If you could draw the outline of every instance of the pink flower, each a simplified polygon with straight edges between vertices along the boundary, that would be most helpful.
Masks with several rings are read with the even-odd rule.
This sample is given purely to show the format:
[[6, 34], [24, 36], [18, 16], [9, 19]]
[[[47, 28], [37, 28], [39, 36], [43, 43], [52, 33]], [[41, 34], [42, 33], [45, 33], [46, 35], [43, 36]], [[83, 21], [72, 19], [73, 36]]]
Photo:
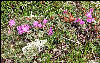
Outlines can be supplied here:
[[9, 24], [11, 28], [14, 24], [15, 26], [15, 21], [14, 20], [10, 20], [9, 23]]
[[90, 23], [95, 20], [93, 19], [95, 18], [88, 19], [90, 18], [87, 18], [87, 22], [91, 22]]
[[23, 32], [25, 31], [21, 30], [17, 32], [21, 35], [22, 33], [23, 35]]
[[90, 8], [90, 13], [93, 13], [93, 8]]
[[84, 21], [80, 21], [80, 24], [84, 24], [85, 22]]
[[19, 31], [23, 28], [21, 26], [17, 26], [17, 30]]
[[24, 32], [28, 32], [30, 28], [31, 27], [27, 24], [19, 26], [17, 28], [19, 34], [23, 34]]
[[24, 32], [27, 32], [29, 30], [29, 26], [26, 24], [27, 25], [22, 25], [22, 28]]
[[46, 27], [45, 23], [44, 25], [43, 23], [43, 27]]
[[85, 22], [81, 20], [83, 19], [78, 18], [78, 20], [75, 20], [74, 23], [76, 22], [80, 22], [80, 24], [84, 24]]
[[43, 22], [45, 24], [49, 21], [46, 19], [44, 19]]
[[38, 21], [34, 21], [33, 24], [34, 27], [38, 27], [38, 23], [40, 23]]
[[77, 19], [79, 20], [75, 20], [74, 23], [77, 22], [79, 22], [83, 20], [79, 18]]
[[86, 15], [88, 18], [92, 18], [92, 16], [90, 12], [89, 11]]
[[23, 34], [24, 31], [22, 30], [22, 26], [17, 26], [17, 29], [19, 34]]
[[52, 35], [53, 34], [52, 27], [50, 27], [48, 35]]
[[37, 27], [40, 27], [41, 29], [42, 25], [41, 23], [37, 25], [39, 26]]

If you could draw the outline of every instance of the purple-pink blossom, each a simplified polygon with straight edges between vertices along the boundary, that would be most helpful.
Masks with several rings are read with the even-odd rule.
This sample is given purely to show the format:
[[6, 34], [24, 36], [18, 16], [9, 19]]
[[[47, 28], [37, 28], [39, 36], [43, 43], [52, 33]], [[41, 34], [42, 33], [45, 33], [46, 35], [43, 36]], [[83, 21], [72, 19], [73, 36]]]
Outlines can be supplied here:
[[25, 31], [21, 30], [17, 32], [20, 34], [20, 35], [24, 33], [24, 32]]
[[29, 29], [30, 28], [28, 24], [24, 25], [22, 25], [22, 28], [24, 32], [27, 32]]
[[24, 31], [22, 30], [22, 26], [17, 26], [17, 29], [19, 34], [23, 34]]
[[43, 22], [45, 24], [49, 21], [46, 19], [44, 19]]
[[50, 27], [48, 35], [52, 35], [53, 34], [52, 27]]
[[44, 25], [43, 23], [43, 27], [46, 27], [45, 23]]
[[39, 25], [38, 23], [38, 27], [41, 28], [42, 26], [41, 22]]
[[83, 19], [78, 18], [78, 19], [74, 21], [74, 23], [79, 22], [80, 24], [84, 24], [85, 22], [81, 20]]
[[92, 23], [90, 22], [94, 21], [94, 18], [89, 18], [91, 19], [87, 18], [87, 22]]
[[74, 21], [74, 23], [77, 22], [79, 22], [83, 20], [79, 18], [78, 19]]
[[9, 24], [11, 28], [14, 24], [15, 26], [15, 21], [14, 20], [10, 20], [9, 23]]
[[80, 24], [84, 24], [85, 22], [84, 21], [80, 21]]
[[90, 11], [88, 12], [92, 13], [93, 12], [93, 8], [90, 8]]
[[28, 32], [30, 28], [31, 27], [27, 24], [23, 24], [25, 25], [18, 26], [17, 29], [19, 34], [23, 34], [24, 32]]
[[33, 24], [34, 27], [38, 27], [38, 23], [40, 23], [38, 21], [34, 21]]
[[86, 15], [88, 18], [92, 18], [92, 16], [90, 12], [89, 11]]
[[88, 18], [92, 18], [92, 14], [90, 13], [93, 13], [93, 7], [92, 9], [91, 7], [89, 13], [88, 11], [86, 15]]

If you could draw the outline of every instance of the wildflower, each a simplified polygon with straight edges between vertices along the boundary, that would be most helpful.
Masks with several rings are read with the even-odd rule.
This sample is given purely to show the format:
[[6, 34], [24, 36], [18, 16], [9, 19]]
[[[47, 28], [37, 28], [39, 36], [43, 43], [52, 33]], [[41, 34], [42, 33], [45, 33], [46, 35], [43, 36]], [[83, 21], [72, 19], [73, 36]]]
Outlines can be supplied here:
[[38, 27], [38, 21], [34, 21], [33, 23], [34, 27]]
[[84, 21], [80, 21], [80, 24], [84, 24], [85, 22]]
[[80, 22], [80, 24], [84, 24], [85, 22], [81, 20], [83, 19], [78, 18], [78, 20], [75, 20], [74, 23], [76, 22]]
[[41, 23], [37, 25], [39, 26], [37, 27], [40, 27], [41, 29], [42, 25]]
[[92, 17], [91, 13], [93, 12], [93, 8], [90, 8], [90, 11], [85, 15], [89, 18], [93, 18]]
[[25, 31], [21, 30], [17, 32], [20, 34], [20, 35], [24, 33], [24, 32]]
[[45, 23], [44, 25], [43, 23], [43, 27], [46, 27]]
[[93, 11], [93, 8], [90, 8], [90, 13], [94, 12]]
[[14, 24], [15, 26], [15, 21], [14, 20], [10, 20], [9, 23], [9, 24], [11, 28]]
[[89, 12], [85, 15], [89, 18], [92, 18], [91, 12]]
[[[37, 54], [43, 50], [43, 48], [47, 41], [47, 39], [45, 40], [34, 39], [36, 40], [30, 43], [27, 43], [27, 46], [24, 46], [22, 49], [23, 53], [26, 57], [29, 56], [36, 56], [36, 54]], [[31, 53], [31, 54], [30, 55], [30, 53]], [[26, 56], [26, 54], [27, 54], [27, 55]]]
[[18, 26], [17, 29], [19, 34], [23, 34], [22, 26]]
[[79, 20], [75, 20], [74, 23], [77, 22], [79, 22], [83, 20], [79, 18], [77, 19]]
[[17, 28], [19, 34], [23, 34], [24, 32], [28, 32], [30, 27], [28, 26], [30, 25], [27, 24], [19, 26]]
[[28, 24], [24, 25], [22, 25], [22, 28], [24, 32], [27, 32], [29, 29], [30, 28]]
[[44, 19], [43, 22], [45, 24], [49, 21], [46, 19]]
[[52, 27], [50, 27], [48, 35], [52, 35], [53, 34]]
[[91, 19], [87, 18], [87, 22], [91, 22], [94, 21], [94, 18], [89, 18]]

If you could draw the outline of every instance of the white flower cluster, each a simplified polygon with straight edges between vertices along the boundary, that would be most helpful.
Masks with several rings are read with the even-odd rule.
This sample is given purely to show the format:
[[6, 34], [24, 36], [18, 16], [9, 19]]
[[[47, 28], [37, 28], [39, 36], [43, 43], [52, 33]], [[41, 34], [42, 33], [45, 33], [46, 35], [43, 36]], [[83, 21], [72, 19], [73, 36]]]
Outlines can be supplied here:
[[23, 47], [22, 50], [24, 55], [29, 56], [37, 56], [35, 55], [41, 51], [43, 50], [39, 50], [43, 47], [44, 47], [44, 45], [47, 41], [48, 40], [44, 40], [34, 39], [36, 40], [31, 43], [28, 43], [27, 46]]

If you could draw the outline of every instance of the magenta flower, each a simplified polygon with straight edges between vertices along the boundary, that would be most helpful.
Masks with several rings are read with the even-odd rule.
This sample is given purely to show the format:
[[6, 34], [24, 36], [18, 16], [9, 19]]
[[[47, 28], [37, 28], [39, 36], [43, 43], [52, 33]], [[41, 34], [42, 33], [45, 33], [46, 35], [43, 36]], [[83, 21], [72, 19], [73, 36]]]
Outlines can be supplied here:
[[18, 26], [17, 29], [19, 34], [23, 34], [24, 31], [22, 30], [22, 26]]
[[43, 23], [43, 27], [46, 27], [45, 23], [44, 25]]
[[41, 22], [39, 25], [38, 23], [38, 27], [41, 28], [42, 26]]
[[87, 22], [92, 23], [90, 22], [94, 21], [94, 18], [89, 19], [88, 17]]
[[17, 26], [17, 30], [19, 31], [23, 28], [21, 26]]
[[80, 24], [84, 24], [85, 22], [84, 21], [80, 21]]
[[15, 21], [14, 20], [10, 20], [9, 23], [9, 24], [11, 28], [14, 24], [15, 26]]
[[93, 8], [90, 8], [90, 13], [93, 13]]
[[24, 33], [24, 32], [25, 31], [21, 30], [17, 32], [20, 34], [20, 35]]
[[89, 18], [92, 18], [91, 12], [89, 12], [85, 15]]
[[19, 26], [17, 28], [19, 34], [23, 34], [24, 32], [28, 32], [30, 28], [31, 27], [27, 24]]
[[83, 20], [79, 18], [77, 19], [79, 20], [75, 20], [74, 23], [77, 22], [79, 22]]
[[85, 22], [81, 20], [83, 19], [78, 18], [78, 20], [75, 20], [74, 23], [76, 22], [80, 22], [80, 24], [84, 24]]
[[30, 28], [28, 24], [24, 25], [22, 25], [22, 28], [24, 32], [27, 32], [29, 29]]
[[33, 24], [34, 27], [38, 27], [38, 23], [40, 23], [38, 21], [34, 21]]
[[44, 19], [43, 22], [45, 24], [49, 21], [46, 19]]
[[48, 35], [52, 35], [53, 34], [52, 27], [50, 27]]

